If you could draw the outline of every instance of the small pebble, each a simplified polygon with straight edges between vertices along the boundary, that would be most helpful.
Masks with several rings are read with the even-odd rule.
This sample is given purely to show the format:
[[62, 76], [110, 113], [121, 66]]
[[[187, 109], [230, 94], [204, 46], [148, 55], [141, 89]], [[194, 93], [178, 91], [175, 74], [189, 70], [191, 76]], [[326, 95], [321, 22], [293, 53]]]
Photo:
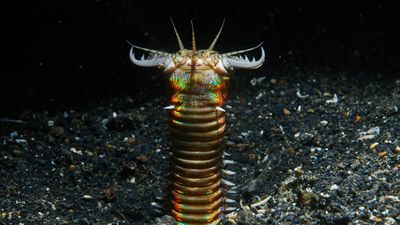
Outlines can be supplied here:
[[395, 153], [398, 153], [399, 155], [400, 151], [400, 146], [396, 146], [395, 151]]
[[18, 132], [16, 131], [14, 131], [10, 133], [10, 138], [13, 139], [18, 136]]
[[307, 109], [307, 112], [310, 113], [314, 113], [315, 111], [315, 109], [311, 108]]
[[284, 108], [283, 110], [283, 114], [287, 116], [289, 116], [291, 113], [288, 109]]
[[256, 221], [255, 213], [248, 211], [240, 210], [237, 215], [237, 221], [242, 224], [254, 224]]
[[301, 205], [310, 206], [315, 206], [319, 200], [319, 196], [314, 193], [305, 191], [303, 192], [301, 192], [298, 197], [298, 201]]
[[82, 198], [85, 199], [93, 199], [93, 197], [89, 195], [83, 195]]
[[140, 154], [140, 155], [136, 157], [136, 160], [142, 163], [145, 163], [149, 160], [147, 156], [143, 154]]
[[372, 150], [377, 148], [376, 147], [380, 144], [377, 142], [373, 143], [368, 147]]
[[52, 126], [50, 129], [50, 133], [56, 136], [57, 137], [59, 137], [63, 135], [65, 131], [63, 127], [59, 126]]
[[387, 152], [385, 151], [383, 152], [378, 153], [379, 156], [382, 157], [386, 157], [387, 156]]
[[303, 173], [302, 167], [301, 166], [297, 166], [299, 167], [294, 168], [294, 172], [296, 177], [300, 177]]
[[340, 189], [338, 188], [340, 187], [336, 184], [332, 184], [334, 185], [331, 185], [330, 190], [332, 191]]
[[23, 144], [28, 144], [27, 140], [23, 139], [15, 139], [15, 141], [18, 145], [19, 144], [25, 145]]
[[301, 99], [303, 99], [303, 100], [308, 98], [310, 96], [307, 94], [302, 95], [300, 91], [299, 90], [296, 92], [296, 96]]
[[382, 220], [382, 219], [371, 214], [369, 218], [371, 220], [375, 222], [381, 222]]
[[324, 126], [325, 126], [329, 123], [327, 122], [329, 121], [324, 120], [320, 121], [320, 124]]
[[361, 116], [357, 114], [355, 117], [355, 122], [358, 123], [362, 121], [362, 116]]
[[49, 119], [48, 124], [49, 127], [54, 126], [54, 121], [50, 120]]
[[76, 154], [82, 155], [83, 154], [82, 151], [75, 149], [77, 148], [72, 147], [71, 149], [70, 147], [70, 151]]
[[71, 172], [75, 171], [76, 167], [75, 165], [71, 164], [68, 168], [69, 171]]
[[338, 103], [338, 98], [337, 94], [334, 94], [333, 98], [328, 100], [326, 100], [326, 103], [330, 104], [331, 103], [335, 104]]
[[131, 137], [126, 137], [124, 138], [124, 142], [125, 142], [132, 145], [136, 143], [136, 140], [134, 135], [129, 136]]
[[249, 153], [248, 155], [248, 159], [251, 161], [253, 161], [257, 159], [258, 158], [256, 154], [252, 153]]
[[171, 225], [176, 224], [176, 222], [174, 218], [169, 215], [165, 215], [161, 217], [158, 217], [156, 218], [154, 223], [152, 224], [167, 225]]
[[267, 78], [265, 77], [261, 77], [257, 78], [253, 78], [250, 82], [252, 85], [253, 86], [254, 86], [260, 83], [265, 79]]

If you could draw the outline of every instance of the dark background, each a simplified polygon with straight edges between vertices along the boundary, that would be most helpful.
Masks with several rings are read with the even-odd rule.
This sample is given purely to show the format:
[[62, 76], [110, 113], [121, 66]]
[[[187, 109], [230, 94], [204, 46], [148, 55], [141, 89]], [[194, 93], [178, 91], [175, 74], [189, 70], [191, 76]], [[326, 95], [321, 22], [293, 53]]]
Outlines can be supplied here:
[[[359, 73], [367, 75], [399, 76], [399, 30], [397, 14], [399, 14], [400, 4], [395, 1], [290, 1], [173, 1], [111, 1], [99, 0], [97, 1], [31, 1], [5, 9], [12, 14], [4, 21], [6, 25], [3, 34], [8, 39], [2, 44], [6, 50], [2, 52], [7, 59], [3, 70], [1, 86], [2, 97], [0, 113], [10, 114], [22, 109], [47, 110], [55, 106], [73, 107], [119, 96], [131, 96], [135, 102], [163, 94], [163, 80], [162, 73], [156, 69], [140, 69], [129, 62], [128, 53], [130, 47], [126, 40], [141, 46], [175, 53], [178, 47], [169, 18], [173, 18], [185, 45], [190, 47], [190, 19], [194, 22], [198, 47], [207, 48], [220, 27], [222, 20], [226, 18], [225, 27], [215, 49], [223, 52], [251, 47], [263, 41], [267, 54], [267, 61], [258, 73], [267, 75], [272, 72], [285, 70], [343, 72], [348, 74]], [[258, 56], [259, 51], [253, 53]]]

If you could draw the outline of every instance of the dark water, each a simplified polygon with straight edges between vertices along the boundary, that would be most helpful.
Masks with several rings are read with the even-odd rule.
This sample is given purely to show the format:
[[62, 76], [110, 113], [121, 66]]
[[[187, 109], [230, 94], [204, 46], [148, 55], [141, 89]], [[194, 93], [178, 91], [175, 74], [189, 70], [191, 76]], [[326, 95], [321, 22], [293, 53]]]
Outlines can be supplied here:
[[127, 57], [129, 47], [126, 40], [142, 46], [170, 52], [176, 51], [178, 46], [168, 17], [173, 17], [185, 45], [190, 45], [190, 19], [194, 22], [199, 47], [207, 47], [218, 30], [223, 18], [226, 18], [226, 25], [218, 43], [216, 49], [222, 52], [251, 47], [263, 41], [267, 54], [267, 61], [262, 70], [266, 72], [284, 68], [307, 71], [312, 70], [377, 72], [385, 76], [392, 76], [398, 74], [400, 57], [399, 30], [396, 18], [399, 2], [391, 1], [369, 3], [331, 2], [327, 1], [307, 2], [227, 1], [217, 1], [213, 3], [157, 1], [100, 1], [41, 1], [37, 3], [30, 2], [10, 8], [12, 15], [7, 23], [7, 36], [9, 40], [5, 42], [7, 62], [2, 85], [2, 112], [24, 108], [45, 108], [49, 105], [54, 106], [54, 102], [79, 105], [99, 99], [123, 95], [135, 96], [144, 91], [149, 97], [163, 95], [163, 89], [154, 87], [162, 85], [163, 79], [158, 71], [141, 69], [132, 65]]

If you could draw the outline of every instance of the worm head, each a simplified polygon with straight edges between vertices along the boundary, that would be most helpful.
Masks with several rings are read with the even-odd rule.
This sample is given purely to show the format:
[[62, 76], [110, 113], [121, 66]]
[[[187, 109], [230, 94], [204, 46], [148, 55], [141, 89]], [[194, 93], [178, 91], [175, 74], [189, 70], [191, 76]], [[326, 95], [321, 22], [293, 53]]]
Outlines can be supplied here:
[[[191, 50], [185, 49], [174, 24], [171, 20], [178, 42], [180, 50], [174, 54], [164, 52], [145, 48], [133, 45], [130, 51], [130, 60], [136, 65], [144, 67], [158, 67], [164, 70], [165, 74], [170, 74], [179, 69], [183, 71], [191, 71], [195, 70], [200, 71], [212, 70], [221, 75], [226, 75], [236, 69], [255, 69], [261, 66], [265, 60], [265, 54], [264, 50], [261, 46], [262, 43], [252, 48], [221, 54], [213, 50], [214, 47], [222, 30], [224, 23], [222, 25], [217, 35], [208, 49], [200, 50], [196, 50], [196, 46], [193, 25], [192, 26], [192, 46]], [[242, 56], [242, 54], [253, 50], [257, 48], [261, 48], [261, 56], [258, 60], [254, 59], [250, 60], [246, 55]], [[140, 59], [136, 59], [134, 49], [138, 49], [149, 53], [147, 58], [143, 54]]]

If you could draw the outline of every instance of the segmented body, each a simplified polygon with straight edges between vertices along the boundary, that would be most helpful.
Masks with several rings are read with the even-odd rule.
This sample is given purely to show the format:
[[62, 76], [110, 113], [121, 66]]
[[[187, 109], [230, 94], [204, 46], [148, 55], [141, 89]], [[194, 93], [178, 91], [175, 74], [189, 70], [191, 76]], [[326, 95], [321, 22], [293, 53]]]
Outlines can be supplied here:
[[178, 221], [196, 224], [218, 224], [221, 218], [223, 209], [221, 177], [221, 163], [222, 151], [221, 147], [224, 136], [225, 124], [225, 112], [215, 109], [224, 105], [226, 96], [226, 83], [223, 77], [208, 69], [196, 68], [192, 71], [190, 67], [177, 70], [170, 76], [170, 82], [173, 93], [171, 99], [171, 104], [176, 107], [170, 111], [169, 127], [173, 154], [173, 162], [174, 172], [172, 188], [172, 214]]
[[[192, 50], [185, 49], [173, 23], [173, 25], [180, 49], [177, 53], [172, 54], [131, 45], [130, 57], [133, 63], [139, 66], [148, 67], [157, 66], [163, 69], [168, 78], [171, 92], [170, 101], [171, 105], [165, 108], [169, 110], [169, 130], [173, 156], [172, 155], [173, 175], [171, 189], [171, 215], [177, 220], [179, 225], [212, 225], [221, 223], [224, 213], [224, 193], [222, 175], [222, 146], [226, 124], [225, 123], [225, 111], [223, 107], [227, 97], [227, 89], [229, 77], [236, 68], [253, 69], [260, 67], [265, 59], [264, 51], [261, 47], [262, 54], [260, 59], [250, 61], [247, 57], [243, 58], [236, 55], [253, 50], [258, 47], [222, 54], [212, 50], [221, 32], [222, 25], [216, 37], [208, 49], [202, 50], [196, 50], [193, 26], [192, 27]], [[136, 59], [133, 50], [135, 48], [151, 53], [149, 58]]]

